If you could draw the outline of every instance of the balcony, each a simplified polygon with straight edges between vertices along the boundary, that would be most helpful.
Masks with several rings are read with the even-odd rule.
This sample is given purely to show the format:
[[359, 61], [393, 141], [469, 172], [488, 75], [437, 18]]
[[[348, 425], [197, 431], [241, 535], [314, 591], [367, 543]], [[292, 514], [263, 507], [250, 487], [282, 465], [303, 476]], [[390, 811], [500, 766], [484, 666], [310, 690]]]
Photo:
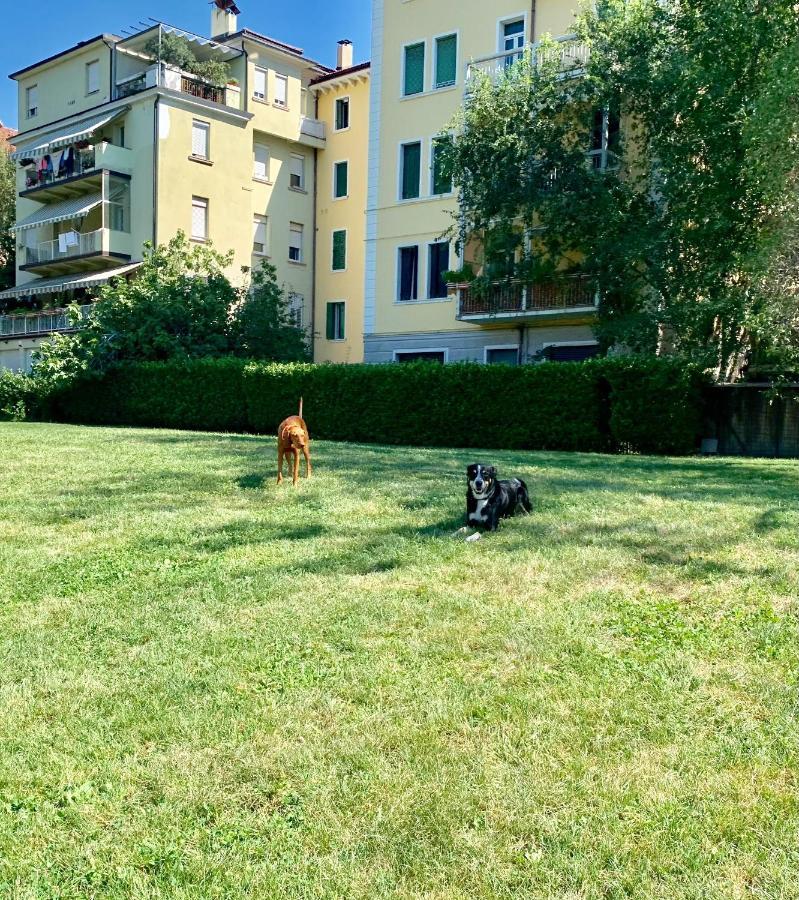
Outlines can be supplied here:
[[300, 133], [299, 142], [313, 147], [324, 148], [326, 141], [326, 122], [307, 116], [302, 115], [300, 122]]
[[102, 141], [86, 149], [76, 152], [73, 170], [60, 176], [57, 171], [51, 174], [42, 173], [34, 166], [29, 166], [26, 172], [26, 189], [20, 192], [20, 197], [32, 199], [42, 203], [49, 203], [96, 192], [102, 190], [102, 176], [104, 171], [120, 174], [128, 174], [132, 171], [133, 161], [132, 151], [106, 141]]
[[[29, 313], [8, 315], [0, 315], [0, 339], [19, 338], [34, 338], [57, 332], [67, 332], [75, 329], [69, 320], [65, 309], [52, 309]], [[84, 305], [79, 307], [82, 318], [87, 318], [93, 305]]]
[[105, 227], [89, 232], [70, 232], [63, 234], [57, 239], [44, 241], [25, 248], [25, 263], [20, 266], [20, 270], [34, 272], [44, 276], [102, 269], [115, 267], [131, 259], [130, 254], [111, 251], [112, 236], [118, 234]]
[[493, 282], [486, 290], [477, 292], [469, 285], [458, 285], [453, 288], [458, 294], [458, 319], [465, 321], [475, 321], [497, 319], [534, 319], [553, 315], [594, 313], [597, 305], [598, 295], [592, 279], [588, 276], [579, 275], [565, 277], [555, 282], [542, 284], [527, 284], [516, 281]]
[[469, 63], [467, 70], [466, 84], [467, 94], [475, 81], [481, 77], [488, 77], [492, 82], [497, 82], [515, 62], [527, 55], [539, 64], [557, 61], [563, 77], [578, 77], [584, 73], [590, 56], [590, 48], [572, 35], [556, 39], [556, 46], [544, 48], [539, 44], [528, 44], [524, 49], [508, 51], [477, 59]]

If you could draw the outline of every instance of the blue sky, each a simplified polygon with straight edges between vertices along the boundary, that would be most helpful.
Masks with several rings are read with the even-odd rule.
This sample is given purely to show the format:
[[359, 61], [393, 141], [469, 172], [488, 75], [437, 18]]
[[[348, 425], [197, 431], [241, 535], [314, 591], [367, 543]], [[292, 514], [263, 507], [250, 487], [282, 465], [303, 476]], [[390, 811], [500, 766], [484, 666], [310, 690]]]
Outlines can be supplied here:
[[[7, 11], [0, 34], [0, 58], [3, 62], [0, 84], [0, 120], [11, 126], [17, 126], [16, 84], [7, 78], [8, 74], [102, 32], [120, 33], [121, 29], [151, 16], [203, 35], [209, 34], [210, 6], [206, 0], [84, 0], [67, 3], [44, 0], [28, 5], [2, 0], [3, 5], [15, 6]], [[363, 0], [292, 0], [288, 3], [279, 3], [274, 0], [239, 0], [238, 5], [242, 10], [239, 25], [303, 48], [307, 55], [329, 65], [335, 65], [336, 41], [347, 37], [354, 42], [356, 62], [368, 60], [370, 52], [370, 1]]]

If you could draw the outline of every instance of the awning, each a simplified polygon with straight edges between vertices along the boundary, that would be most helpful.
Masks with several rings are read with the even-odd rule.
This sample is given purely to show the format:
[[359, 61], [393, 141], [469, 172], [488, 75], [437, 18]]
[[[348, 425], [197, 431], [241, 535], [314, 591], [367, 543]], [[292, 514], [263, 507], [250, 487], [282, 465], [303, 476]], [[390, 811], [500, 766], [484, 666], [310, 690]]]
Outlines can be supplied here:
[[102, 193], [96, 193], [86, 196], [68, 199], [54, 204], [50, 204], [43, 207], [11, 227], [13, 231], [21, 231], [47, 224], [71, 220], [85, 215], [103, 202]]
[[130, 110], [130, 106], [124, 106], [94, 116], [63, 127], [60, 131], [51, 132], [39, 138], [39, 143], [29, 147], [18, 149], [10, 155], [11, 160], [30, 159], [39, 158], [61, 147], [67, 146], [89, 138], [97, 131], [119, 118]]
[[57, 278], [36, 280], [15, 288], [0, 293], [0, 300], [44, 294], [60, 293], [76, 289], [103, 285], [115, 277], [126, 275], [139, 267], [142, 263], [133, 263], [118, 268], [97, 272], [83, 273]]

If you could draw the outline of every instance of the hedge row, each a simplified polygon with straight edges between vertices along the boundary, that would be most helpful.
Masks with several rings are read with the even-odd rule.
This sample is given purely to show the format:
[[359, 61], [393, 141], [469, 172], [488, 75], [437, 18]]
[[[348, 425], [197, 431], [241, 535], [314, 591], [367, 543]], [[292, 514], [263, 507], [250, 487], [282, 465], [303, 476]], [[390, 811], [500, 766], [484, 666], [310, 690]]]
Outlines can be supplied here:
[[84, 380], [53, 398], [53, 416], [62, 421], [90, 424], [139, 426], [273, 434], [281, 420], [296, 411], [299, 397], [305, 397], [305, 414], [315, 438], [356, 442], [422, 446], [661, 453], [688, 453], [694, 449], [701, 419], [701, 379], [697, 372], [674, 360], [628, 357], [569, 364], [553, 363], [522, 367], [419, 364], [383, 366], [332, 366], [259, 364], [230, 359], [161, 364], [151, 363], [123, 366], [103, 376]]

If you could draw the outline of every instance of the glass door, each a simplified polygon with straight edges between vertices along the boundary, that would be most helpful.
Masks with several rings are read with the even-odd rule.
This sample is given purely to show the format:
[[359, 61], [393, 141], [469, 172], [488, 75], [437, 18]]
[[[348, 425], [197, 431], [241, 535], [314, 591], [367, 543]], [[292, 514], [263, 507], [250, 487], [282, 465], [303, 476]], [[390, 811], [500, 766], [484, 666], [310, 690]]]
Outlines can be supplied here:
[[504, 23], [502, 27], [502, 34], [500, 51], [508, 54], [505, 58], [505, 66], [508, 67], [518, 60], [522, 58], [525, 41], [525, 26], [524, 19]]

